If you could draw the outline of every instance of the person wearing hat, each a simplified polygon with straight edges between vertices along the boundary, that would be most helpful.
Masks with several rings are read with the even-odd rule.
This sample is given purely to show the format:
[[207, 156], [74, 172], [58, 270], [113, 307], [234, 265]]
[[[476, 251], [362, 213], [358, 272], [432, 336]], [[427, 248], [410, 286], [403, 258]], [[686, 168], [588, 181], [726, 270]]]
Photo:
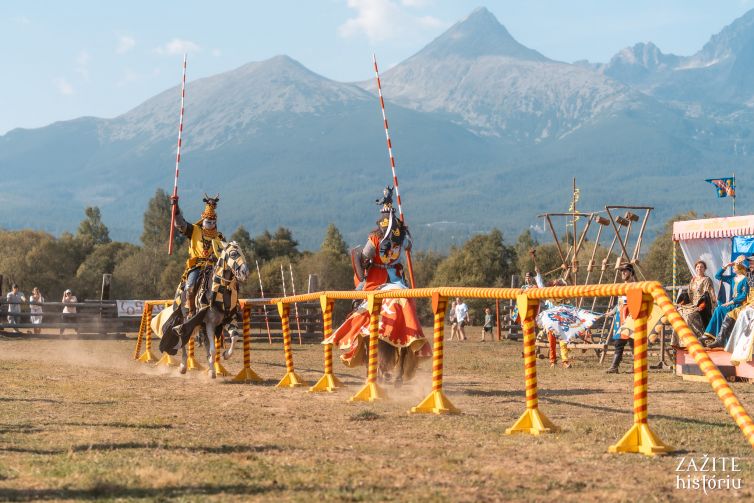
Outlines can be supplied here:
[[186, 294], [188, 314], [189, 319], [196, 313], [196, 286], [203, 269], [213, 266], [220, 254], [220, 243], [225, 240], [223, 236], [217, 229], [217, 220], [216, 207], [219, 200], [219, 194], [213, 198], [205, 195], [204, 199], [205, 207], [200, 220], [193, 224], [189, 223], [184, 219], [177, 202], [177, 198], [171, 198], [172, 204], [176, 206], [175, 228], [188, 238], [188, 257], [182, 279], [186, 280], [184, 290]]
[[[618, 373], [620, 365], [626, 345], [630, 343], [633, 351], [633, 338], [630, 330], [624, 328], [628, 315], [627, 297], [621, 296], [616, 307], [616, 316], [619, 316], [617, 326], [620, 328], [614, 333], [615, 346], [613, 360], [609, 369], [605, 373]], [[623, 262], [619, 267], [619, 272], [621, 279], [624, 283], [634, 282], [637, 281], [633, 265], [627, 262]]]
[[[732, 311], [742, 305], [747, 298], [749, 293], [749, 284], [747, 280], [748, 264], [744, 265], [745, 260], [742, 256], [734, 261], [727, 264], [721, 268], [715, 276], [716, 279], [729, 285], [731, 292], [731, 299], [724, 303], [719, 304], [715, 309], [709, 322], [705, 330], [704, 336], [710, 339], [716, 340], [719, 334], [726, 316]], [[729, 267], [733, 269], [734, 274], [725, 275], [725, 270]]]

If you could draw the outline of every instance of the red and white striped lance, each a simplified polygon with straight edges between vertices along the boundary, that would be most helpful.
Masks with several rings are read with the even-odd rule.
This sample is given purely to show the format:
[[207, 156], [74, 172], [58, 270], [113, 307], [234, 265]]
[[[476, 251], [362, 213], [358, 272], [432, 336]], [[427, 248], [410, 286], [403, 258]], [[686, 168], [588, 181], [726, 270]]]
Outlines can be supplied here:
[[[299, 342], [300, 346], [302, 343], [302, 339], [299, 314], [297, 303], [294, 303], [295, 313]], [[289, 263], [290, 278], [291, 280], [292, 296], [296, 296], [295, 284], [294, 280], [294, 276], [292, 268], [292, 264]]]
[[[399, 215], [401, 222], [405, 222], [404, 214], [402, 210], [402, 205], [397, 176], [395, 158], [392, 149], [392, 144], [389, 132], [389, 128], [386, 114], [383, 93], [382, 95], [381, 81], [375, 54], [373, 52], [373, 61], [380, 104], [381, 108], [386, 139], [393, 179], [393, 183], [397, 202]], [[410, 250], [406, 250], [406, 260], [410, 285], [411, 288], [415, 288], [413, 269]]]
[[[271, 336], [268, 313], [266, 308], [267, 306], [266, 304], [262, 304], [264, 313], [265, 322], [267, 330], [269, 343], [272, 344]], [[261, 298], [265, 298], [259, 265], [258, 260], [255, 260], [256, 267], [258, 275]]]
[[[178, 195], [177, 191], [178, 187], [179, 170], [181, 146], [182, 146], [182, 137], [184, 113], [185, 90], [187, 59], [187, 55], [185, 52], [183, 63], [183, 71], [181, 89], [181, 99], [179, 121], [178, 135], [176, 157], [175, 173], [174, 182], [174, 187], [172, 196], [174, 201], [177, 201]], [[172, 207], [170, 233], [168, 253], [172, 255], [173, 242], [174, 236], [174, 225], [175, 219], [176, 207], [174, 204]]]
[[401, 199], [396, 172], [396, 167], [395, 158], [393, 154], [391, 139], [389, 133], [388, 120], [387, 122], [384, 100], [381, 85], [381, 81], [375, 54], [373, 52], [373, 60], [374, 68], [382, 115], [387, 144], [395, 191], [399, 214], [402, 222], [404, 219], [402, 208]]

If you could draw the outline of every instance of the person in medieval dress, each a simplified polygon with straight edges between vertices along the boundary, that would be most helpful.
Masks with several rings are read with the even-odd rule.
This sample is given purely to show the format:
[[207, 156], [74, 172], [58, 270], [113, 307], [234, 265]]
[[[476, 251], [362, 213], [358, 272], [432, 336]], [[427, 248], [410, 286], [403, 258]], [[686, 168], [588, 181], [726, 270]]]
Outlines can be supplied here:
[[707, 347], [711, 349], [726, 347], [727, 342], [729, 341], [733, 330], [739, 316], [745, 309], [754, 305], [754, 256], [744, 257], [740, 256], [735, 260], [740, 261], [746, 260], [748, 262], [747, 279], [749, 289], [749, 293], [747, 298], [742, 305], [728, 312], [723, 321], [715, 339], [711, 341], [707, 340]]
[[[726, 283], [730, 286], [731, 292], [731, 299], [724, 303], [718, 305], [713, 312], [712, 316], [705, 330], [704, 336], [716, 341], [727, 314], [741, 306], [748, 297], [749, 289], [749, 285], [747, 279], [747, 266], [741, 261], [735, 261], [727, 264], [715, 275], [716, 279]], [[728, 267], [733, 267], [734, 275], [729, 275], [724, 274]]]
[[[684, 303], [676, 304], [677, 310], [697, 337], [701, 337], [715, 307], [717, 300], [713, 284], [711, 278], [706, 275], [707, 266], [703, 260], [698, 260], [694, 266], [695, 275], [691, 280], [688, 287], [687, 298]], [[673, 345], [677, 345], [677, 341], [673, 340]]]
[[[365, 245], [352, 250], [351, 254], [356, 290], [370, 291], [408, 288], [404, 279], [400, 257], [402, 250], [410, 250], [412, 243], [408, 229], [396, 215], [392, 199], [393, 187], [386, 187], [382, 198], [376, 201], [380, 207], [380, 216], [375, 229], [370, 233]], [[397, 366], [399, 374], [395, 381], [396, 385], [413, 377], [420, 360], [431, 357], [431, 348], [422, 330], [413, 299], [382, 299], [379, 328], [379, 365], [380, 377], [386, 381], [393, 379], [389, 372]], [[322, 344], [334, 344], [344, 351], [340, 358], [349, 368], [367, 364], [370, 315], [366, 301], [359, 304], [340, 327], [336, 329], [330, 337], [324, 340]]]

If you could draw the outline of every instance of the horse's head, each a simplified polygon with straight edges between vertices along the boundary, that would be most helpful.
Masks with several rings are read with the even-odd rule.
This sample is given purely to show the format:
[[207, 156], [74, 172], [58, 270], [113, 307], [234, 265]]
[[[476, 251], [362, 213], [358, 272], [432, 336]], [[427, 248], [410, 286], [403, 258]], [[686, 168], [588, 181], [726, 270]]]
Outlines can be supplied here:
[[244, 282], [248, 277], [250, 271], [245, 258], [238, 243], [234, 241], [222, 242], [220, 246], [221, 250], [219, 262], [223, 263], [225, 268], [230, 269], [239, 282]]

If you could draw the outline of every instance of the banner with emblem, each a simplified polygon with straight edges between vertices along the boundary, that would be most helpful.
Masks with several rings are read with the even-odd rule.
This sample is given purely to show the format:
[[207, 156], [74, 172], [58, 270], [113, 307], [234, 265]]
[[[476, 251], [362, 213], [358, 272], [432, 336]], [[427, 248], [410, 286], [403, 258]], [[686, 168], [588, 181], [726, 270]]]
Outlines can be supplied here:
[[553, 333], [558, 339], [568, 341], [575, 338], [583, 338], [594, 323], [602, 315], [590, 311], [578, 308], [574, 306], [563, 304], [551, 308], [541, 312], [537, 316], [537, 325], [546, 332]]

